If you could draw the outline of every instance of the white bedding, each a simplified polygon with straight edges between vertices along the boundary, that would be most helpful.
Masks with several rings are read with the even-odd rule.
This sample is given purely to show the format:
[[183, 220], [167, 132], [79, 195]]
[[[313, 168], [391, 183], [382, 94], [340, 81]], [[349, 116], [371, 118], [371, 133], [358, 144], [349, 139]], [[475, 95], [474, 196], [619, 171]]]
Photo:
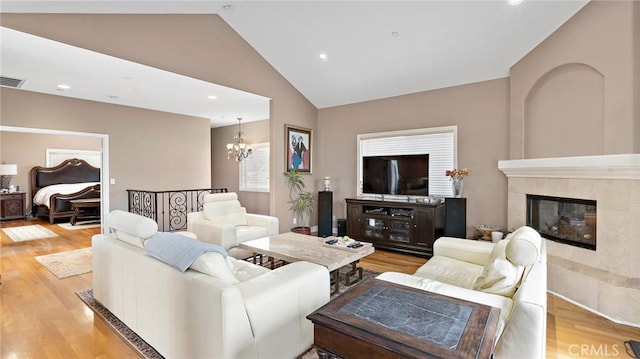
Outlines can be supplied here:
[[71, 194], [80, 191], [84, 188], [100, 184], [100, 182], [88, 182], [84, 183], [62, 184], [52, 185], [39, 189], [34, 196], [33, 200], [35, 204], [40, 205], [49, 206], [50, 197], [54, 194]]

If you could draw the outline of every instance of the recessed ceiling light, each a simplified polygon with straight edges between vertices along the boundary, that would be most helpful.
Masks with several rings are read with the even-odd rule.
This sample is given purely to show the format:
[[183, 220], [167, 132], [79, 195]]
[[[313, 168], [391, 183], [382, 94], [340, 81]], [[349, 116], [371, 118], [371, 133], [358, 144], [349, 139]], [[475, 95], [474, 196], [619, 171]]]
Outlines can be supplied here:
[[391, 33], [391, 36], [394, 37], [399, 37], [400, 34], [397, 32], [395, 31]]
[[327, 61], [328, 59], [328, 57], [326, 53], [320, 53], [319, 56], [320, 59], [324, 61]]
[[216, 97], [218, 96], [213, 95], [209, 95], [208, 98], [213, 100], [218, 98]]
[[523, 0], [507, 0], [508, 4], [513, 5], [517, 5], [523, 2]]
[[232, 5], [230, 4], [224, 4], [226, 5], [222, 5], [222, 9], [227, 10], [228, 10], [232, 8]]
[[113, 100], [119, 99], [119, 96], [115, 95], [109, 95], [108, 97]]
[[72, 88], [68, 85], [64, 84], [58, 84], [57, 87], [57, 89], [62, 91]]

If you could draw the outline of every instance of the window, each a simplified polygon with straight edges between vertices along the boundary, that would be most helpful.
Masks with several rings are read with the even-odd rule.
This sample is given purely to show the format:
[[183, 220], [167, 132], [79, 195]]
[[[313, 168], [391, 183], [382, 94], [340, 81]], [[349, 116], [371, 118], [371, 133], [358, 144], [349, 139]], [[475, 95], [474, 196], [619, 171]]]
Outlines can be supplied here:
[[46, 166], [51, 167], [59, 164], [65, 160], [73, 158], [81, 159], [86, 161], [92, 166], [97, 168], [101, 168], [101, 163], [102, 155], [101, 151], [81, 150], [55, 149], [52, 149], [46, 148]]
[[362, 196], [362, 157], [367, 156], [377, 156], [392, 155], [429, 154], [429, 196], [452, 196], [452, 190], [449, 179], [445, 174], [446, 170], [455, 168], [457, 163], [457, 125], [441, 127], [358, 135], [358, 172], [357, 176], [358, 182], [358, 194]]
[[266, 192], [270, 192], [269, 179], [269, 168], [270, 148], [269, 143], [252, 144], [252, 154], [241, 162], [239, 168], [240, 173], [239, 177], [240, 181], [239, 186], [239, 191]]

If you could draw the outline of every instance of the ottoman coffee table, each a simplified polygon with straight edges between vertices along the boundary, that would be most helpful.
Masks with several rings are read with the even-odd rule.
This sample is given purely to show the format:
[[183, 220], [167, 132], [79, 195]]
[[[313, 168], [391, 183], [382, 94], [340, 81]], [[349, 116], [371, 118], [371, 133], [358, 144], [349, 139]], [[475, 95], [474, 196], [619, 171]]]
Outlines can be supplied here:
[[[363, 246], [355, 249], [341, 248], [324, 244], [326, 239], [303, 234], [289, 232], [240, 243], [239, 247], [250, 250], [254, 253], [254, 262], [257, 262], [257, 256], [265, 256], [274, 259], [289, 263], [299, 261], [307, 261], [324, 266], [330, 271], [333, 287], [332, 294], [337, 293], [340, 286], [339, 269], [344, 266], [351, 265], [351, 270], [345, 277], [346, 284], [350, 285], [362, 279], [362, 269], [357, 266], [359, 260], [373, 253], [374, 249], [371, 243], [361, 242]], [[359, 278], [355, 280], [351, 279], [357, 274]]]

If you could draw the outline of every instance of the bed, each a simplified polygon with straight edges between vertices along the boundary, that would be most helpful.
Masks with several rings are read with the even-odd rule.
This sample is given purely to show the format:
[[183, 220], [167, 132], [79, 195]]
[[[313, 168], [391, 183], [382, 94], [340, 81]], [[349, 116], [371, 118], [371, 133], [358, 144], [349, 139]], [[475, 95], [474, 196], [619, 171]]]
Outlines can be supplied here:
[[74, 158], [66, 160], [53, 167], [45, 167], [37, 166], [32, 168], [30, 172], [32, 204], [32, 213], [34, 217], [45, 217], [53, 224], [57, 218], [71, 218], [74, 213], [70, 201], [78, 199], [95, 198], [100, 198], [100, 169], [92, 166], [84, 160]]

